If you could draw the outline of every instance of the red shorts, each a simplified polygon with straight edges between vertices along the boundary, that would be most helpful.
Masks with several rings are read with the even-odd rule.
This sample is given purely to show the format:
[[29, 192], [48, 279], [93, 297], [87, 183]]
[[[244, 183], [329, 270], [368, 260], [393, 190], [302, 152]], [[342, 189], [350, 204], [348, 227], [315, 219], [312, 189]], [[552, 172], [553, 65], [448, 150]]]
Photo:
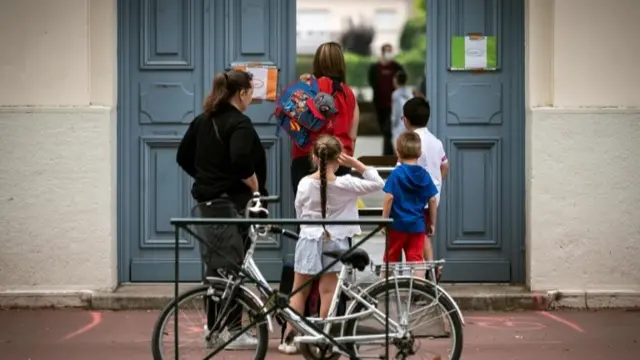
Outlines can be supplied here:
[[[420, 262], [425, 260], [423, 254], [425, 239], [425, 233], [406, 233], [388, 229], [389, 242], [388, 261], [391, 262], [401, 262], [402, 258], [402, 251], [404, 251], [406, 260], [408, 262]], [[383, 261], [387, 262], [387, 256], [384, 257]]]

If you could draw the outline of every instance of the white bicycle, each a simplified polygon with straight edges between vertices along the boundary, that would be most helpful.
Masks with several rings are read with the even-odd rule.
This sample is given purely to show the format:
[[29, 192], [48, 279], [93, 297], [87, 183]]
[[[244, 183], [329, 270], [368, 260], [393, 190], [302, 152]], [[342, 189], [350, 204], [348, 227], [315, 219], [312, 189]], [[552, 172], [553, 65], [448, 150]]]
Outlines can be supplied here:
[[[238, 358], [264, 360], [269, 346], [269, 333], [274, 331], [273, 315], [277, 315], [294, 326], [297, 332], [292, 339], [305, 359], [337, 359], [341, 356], [358, 359], [411, 358], [438, 360], [458, 360], [462, 354], [464, 321], [461, 311], [449, 294], [437, 284], [413, 274], [428, 270], [435, 279], [435, 270], [444, 264], [444, 260], [421, 263], [389, 263], [389, 278], [379, 278], [387, 264], [373, 264], [365, 250], [355, 247], [348, 250], [324, 252], [326, 256], [339, 260], [344, 264], [327, 318], [304, 318], [287, 306], [289, 295], [281, 294], [271, 288], [253, 259], [257, 243], [275, 233], [297, 241], [297, 233], [262, 223], [249, 226], [250, 246], [243, 263], [241, 272], [231, 270], [219, 277], [207, 277], [208, 283], [184, 292], [161, 312], [153, 331], [152, 348], [154, 360], [174, 359], [173, 321], [177, 302], [180, 309], [180, 359]], [[265, 217], [269, 212], [261, 205], [279, 201], [277, 197], [264, 197], [251, 201], [246, 208], [245, 217]], [[233, 345], [235, 340], [247, 334], [256, 339], [255, 345], [239, 353]], [[232, 313], [239, 309], [243, 312], [242, 330], [231, 332], [227, 329]], [[351, 301], [344, 316], [336, 316], [338, 300], [341, 294], [346, 294]], [[207, 330], [207, 315], [212, 311], [216, 312], [216, 324]], [[368, 270], [373, 283], [358, 282], [359, 277], [365, 277]], [[252, 291], [247, 285], [254, 281], [259, 292]], [[210, 303], [215, 303], [215, 309], [207, 308]], [[196, 316], [193, 321], [187, 316]]]

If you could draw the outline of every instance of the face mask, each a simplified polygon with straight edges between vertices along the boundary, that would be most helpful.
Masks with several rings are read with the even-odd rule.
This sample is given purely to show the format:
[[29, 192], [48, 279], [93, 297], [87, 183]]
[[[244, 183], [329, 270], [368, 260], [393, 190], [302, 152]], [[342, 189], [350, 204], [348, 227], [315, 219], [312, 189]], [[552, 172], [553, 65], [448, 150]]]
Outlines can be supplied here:
[[394, 58], [394, 54], [390, 52], [386, 52], [383, 54], [383, 58], [388, 61], [393, 60]]

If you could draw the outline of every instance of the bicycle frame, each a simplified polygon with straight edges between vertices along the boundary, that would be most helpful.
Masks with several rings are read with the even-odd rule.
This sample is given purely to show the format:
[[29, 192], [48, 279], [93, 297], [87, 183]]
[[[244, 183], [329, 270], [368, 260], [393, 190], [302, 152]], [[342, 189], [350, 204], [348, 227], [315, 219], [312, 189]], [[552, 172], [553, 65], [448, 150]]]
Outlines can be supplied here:
[[[358, 287], [357, 292], [351, 289], [352, 283], [348, 281], [348, 277], [354, 275], [356, 270], [349, 265], [345, 265], [340, 273], [336, 288], [329, 311], [329, 315], [326, 319], [314, 318], [307, 318], [311, 321], [325, 324], [324, 330], [325, 334], [330, 332], [332, 324], [339, 323], [349, 320], [372, 315], [380, 324], [384, 325], [386, 320], [386, 314], [374, 307], [376, 306], [362, 296], [375, 287], [385, 283], [387, 279], [381, 279], [374, 282], [364, 289]], [[454, 306], [456, 312], [459, 314], [462, 325], [464, 326], [464, 319], [458, 306], [448, 293], [438, 285], [420, 277], [415, 277], [411, 275], [402, 275], [400, 276], [389, 276], [388, 281], [396, 284], [401, 280], [408, 280], [428, 284], [435, 287], [436, 291], [436, 297], [440, 296], [444, 296], [448, 298]], [[341, 343], [370, 344], [385, 341], [387, 334], [347, 336], [341, 331], [341, 336], [333, 338], [336, 342]], [[355, 301], [349, 307], [343, 316], [333, 316], [337, 310], [338, 299], [343, 292]], [[401, 338], [406, 335], [406, 331], [403, 327], [404, 323], [399, 324], [388, 318], [388, 323], [390, 328], [389, 337]], [[326, 343], [326, 339], [322, 336], [300, 336], [295, 338], [295, 341], [301, 343]], [[440, 265], [445, 261], [436, 261], [431, 263], [427, 262], [420, 265], [394, 264], [406, 269], [414, 267]], [[367, 309], [356, 314], [352, 313], [355, 307], [359, 302]], [[399, 308], [400, 301], [396, 302]], [[399, 314], [401, 309], [397, 309]], [[412, 296], [410, 292], [408, 296]]]
[[[330, 333], [333, 324], [371, 315], [384, 326], [386, 315], [372, 304], [361, 296], [374, 287], [386, 281], [382, 279], [375, 282], [366, 288], [357, 292], [352, 290], [348, 285], [352, 285], [348, 280], [349, 276], [354, 276], [356, 270], [351, 266], [345, 264], [338, 276], [338, 281], [329, 310], [329, 315], [326, 319], [307, 317], [307, 320], [313, 323], [324, 323], [324, 333]], [[253, 258], [259, 235], [265, 236], [268, 230], [251, 225], [249, 230], [249, 235], [251, 242], [243, 263], [243, 269], [259, 284], [257, 288], [264, 297], [270, 296], [264, 288], [271, 288], [257, 266]], [[311, 327], [300, 321], [300, 317], [289, 309], [286, 308], [278, 311], [289, 321], [303, 332], [311, 335], [296, 336], [294, 341], [300, 343], [327, 343], [326, 338]], [[464, 319], [458, 306], [448, 293], [438, 285], [420, 277], [415, 277], [408, 275], [392, 276], [388, 278], [389, 282], [406, 279], [430, 284], [436, 288], [436, 296], [442, 295], [448, 298], [454, 306], [461, 319], [461, 322], [464, 326]], [[333, 338], [338, 343], [354, 342], [360, 344], [368, 344], [387, 339], [387, 334], [374, 335], [343, 336]], [[337, 311], [337, 305], [342, 292], [354, 300], [343, 316], [333, 316]], [[401, 338], [406, 335], [406, 331], [402, 329], [401, 325], [388, 318], [390, 330], [388, 336]], [[351, 314], [357, 303], [361, 304], [368, 310], [355, 314]], [[271, 316], [266, 315], [270, 333], [273, 331]], [[264, 304], [257, 296], [253, 296], [264, 309]], [[441, 265], [445, 261], [435, 261], [433, 265]], [[400, 265], [410, 269], [416, 266]], [[247, 292], [251, 291], [245, 288]]]
[[[312, 323], [325, 323], [324, 332], [329, 333], [332, 324], [369, 315], [373, 313], [377, 320], [385, 324], [385, 314], [362, 297], [360, 292], [355, 292], [348, 287], [347, 277], [355, 271], [351, 265], [344, 265], [338, 276], [338, 281], [329, 311], [330, 317], [326, 319], [306, 317], [306, 320]], [[259, 236], [265, 236], [268, 232], [268, 228], [251, 225], [249, 231], [250, 244], [241, 268], [247, 273], [248, 277], [255, 280], [258, 290], [262, 296], [267, 297], [271, 296], [268, 290], [272, 290], [253, 259]], [[277, 310], [284, 318], [302, 332], [309, 335], [297, 336], [294, 341], [302, 343], [328, 343], [327, 339], [313, 327], [306, 324], [301, 317], [289, 308]], [[357, 314], [340, 316], [331, 316], [336, 313], [339, 295], [343, 292], [356, 301], [362, 303], [368, 310]], [[364, 344], [387, 339], [387, 333], [377, 335], [369, 335], [334, 338], [337, 343], [354, 342]], [[264, 302], [250, 290], [243, 285], [242, 281], [236, 284], [230, 279], [207, 278], [211, 280], [225, 280], [231, 288], [231, 292], [241, 290], [249, 294], [259, 305], [263, 310], [267, 310]], [[396, 322], [389, 319], [389, 328], [397, 329], [395, 333], [389, 332], [388, 337], [402, 337], [404, 333]], [[273, 331], [272, 316], [268, 314], [266, 316], [270, 333]], [[249, 214], [247, 210], [245, 217], [248, 218]]]
[[[171, 224], [175, 227], [174, 258], [174, 299], [179, 299], [180, 257], [180, 230], [183, 230], [201, 242], [206, 242], [188, 226], [211, 225], [250, 225], [251, 243], [242, 266], [233, 266], [232, 273], [241, 275], [235, 279], [215, 279], [224, 281], [232, 288], [231, 296], [238, 290], [253, 293], [242, 287], [245, 278], [249, 278], [255, 282], [261, 294], [268, 297], [267, 302], [257, 301], [257, 305], [262, 307], [261, 313], [255, 314], [257, 318], [240, 330], [217, 349], [206, 356], [204, 360], [210, 359], [223, 349], [228, 344], [271, 314], [277, 311], [282, 314], [285, 319], [296, 326], [299, 331], [314, 337], [321, 337], [327, 342], [332, 344], [339, 349], [341, 353], [345, 353], [352, 357], [352, 350], [336, 341], [333, 336], [327, 334], [302, 315], [297, 313], [288, 303], [288, 298], [295, 295], [341, 260], [336, 259], [324, 267], [319, 274], [311, 278], [298, 288], [293, 290], [288, 296], [272, 289], [263, 277], [252, 258], [257, 241], [258, 235], [255, 229], [264, 230], [271, 226], [304, 225], [371, 225], [376, 227], [341, 255], [342, 259], [348, 257], [357, 247], [361, 246], [385, 226], [391, 223], [392, 219], [356, 219], [340, 220], [310, 219], [284, 219], [210, 218], [171, 218]], [[174, 301], [174, 345], [175, 359], [179, 358], [179, 324], [178, 309], [179, 303]], [[385, 333], [385, 356], [389, 357], [389, 334], [388, 329]], [[263, 202], [277, 202], [278, 197], [260, 198]], [[260, 210], [258, 199], [254, 199], [252, 210]], [[388, 312], [389, 301], [387, 296], [385, 303]], [[384, 316], [385, 324], [389, 320], [388, 316]], [[386, 262], [386, 274], [390, 271]], [[356, 299], [361, 296], [354, 293]], [[334, 313], [336, 305], [332, 305]]]

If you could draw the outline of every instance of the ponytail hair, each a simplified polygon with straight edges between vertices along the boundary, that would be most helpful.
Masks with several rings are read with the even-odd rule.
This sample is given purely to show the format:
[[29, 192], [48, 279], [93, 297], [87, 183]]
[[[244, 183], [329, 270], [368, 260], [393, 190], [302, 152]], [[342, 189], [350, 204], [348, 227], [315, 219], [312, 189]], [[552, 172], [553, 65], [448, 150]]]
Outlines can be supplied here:
[[[326, 220], [327, 212], [327, 155], [326, 146], [320, 145], [319, 147], [317, 156], [319, 160], [320, 189], [321, 212], [323, 221], [325, 218]], [[323, 224], [324, 231], [324, 235], [326, 239], [330, 239], [331, 236], [327, 229], [325, 224]]]
[[204, 100], [203, 109], [206, 115], [210, 115], [219, 108], [220, 105], [224, 103], [228, 103], [232, 97], [242, 90], [247, 90], [252, 88], [252, 74], [242, 70], [233, 69], [228, 71], [220, 72], [214, 76], [211, 91]]
[[204, 104], [204, 111], [207, 113], [211, 113], [217, 109], [220, 103], [228, 101], [229, 97], [229, 92], [227, 88], [227, 77], [226, 73], [222, 72], [215, 75], [213, 80], [212, 89], [206, 98]]
[[[317, 139], [312, 152], [318, 159], [318, 163], [320, 182], [320, 198], [322, 219], [326, 219], [328, 210], [327, 199], [327, 188], [328, 184], [327, 175], [327, 171], [328, 163], [331, 162], [337, 161], [342, 151], [342, 146], [339, 140], [335, 136], [327, 135], [322, 135]], [[330, 240], [331, 236], [326, 228], [326, 225], [323, 224], [325, 238]]]

